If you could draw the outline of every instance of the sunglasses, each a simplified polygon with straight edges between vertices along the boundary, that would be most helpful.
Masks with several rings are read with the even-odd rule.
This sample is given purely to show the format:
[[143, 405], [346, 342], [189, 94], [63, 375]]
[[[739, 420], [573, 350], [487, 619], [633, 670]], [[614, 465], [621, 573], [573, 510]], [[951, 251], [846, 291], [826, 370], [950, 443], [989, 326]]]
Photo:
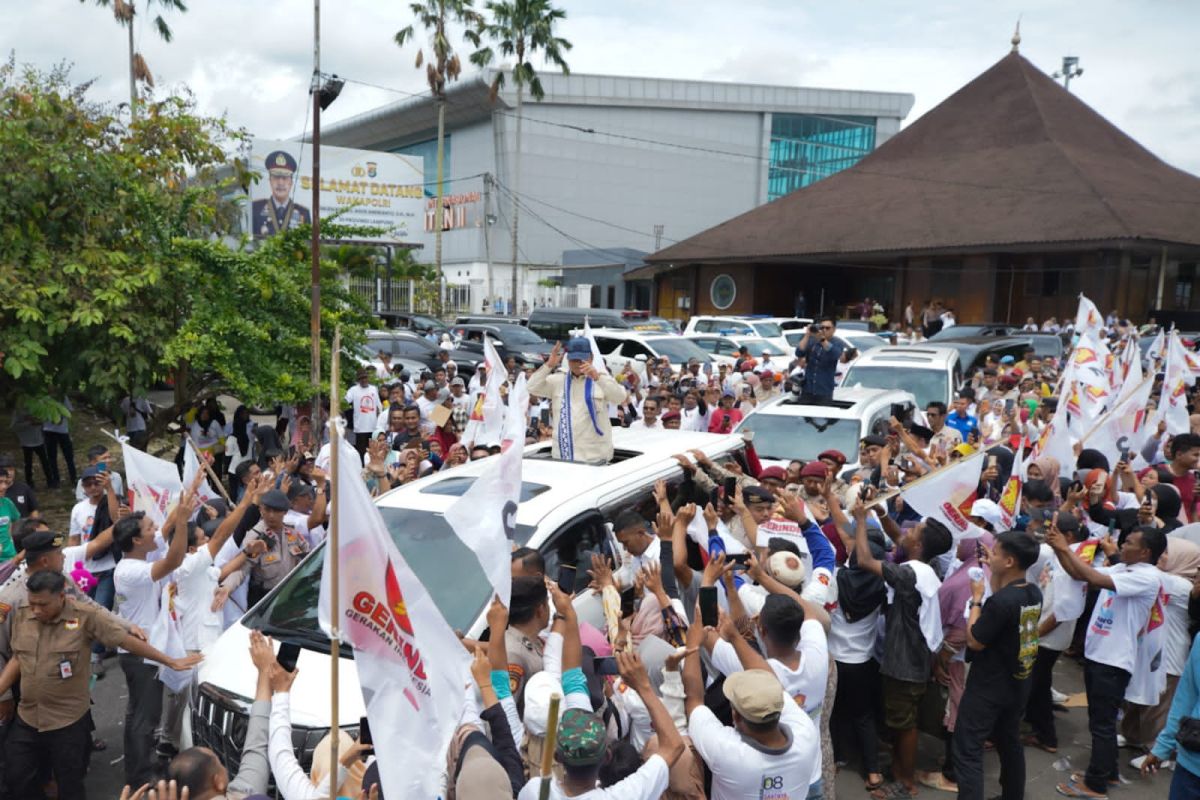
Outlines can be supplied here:
[[820, 327], [823, 330], [834, 330], [834, 326], [828, 325], [824, 325]]

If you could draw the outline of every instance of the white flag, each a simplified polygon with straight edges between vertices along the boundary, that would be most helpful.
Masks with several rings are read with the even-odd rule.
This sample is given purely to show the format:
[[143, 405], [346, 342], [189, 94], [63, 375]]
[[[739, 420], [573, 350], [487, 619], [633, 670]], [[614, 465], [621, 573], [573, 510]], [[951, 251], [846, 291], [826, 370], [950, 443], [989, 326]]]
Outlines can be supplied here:
[[507, 377], [506, 368], [489, 336], [484, 334], [484, 352], [486, 371], [486, 381], [479, 395], [474, 399], [468, 422], [462, 437], [463, 444], [474, 444], [491, 445], [499, 442], [502, 436], [504, 403], [501, 394], [501, 388]]
[[526, 414], [529, 399], [523, 372], [509, 393], [507, 414], [504, 421], [501, 454], [485, 461], [485, 469], [461, 497], [445, 511], [445, 519], [462, 542], [475, 553], [484, 572], [502, 603], [508, 607], [511, 593], [511, 554], [515, 532], [515, 519], [520, 497]]
[[469, 658], [429, 594], [401, 555], [355, 466], [359, 461], [356, 452], [342, 440], [339, 449], [337, 528], [340, 537], [337, 554], [326, 550], [319, 595], [319, 619], [323, 630], [330, 633], [331, 563], [336, 556], [340, 567], [338, 631], [343, 642], [352, 646], [386, 797], [439, 797], [445, 752], [462, 710], [463, 688], [468, 677]]
[[122, 442], [122, 455], [132, 510], [143, 512], [160, 527], [165, 523], [167, 515], [182, 495], [183, 487], [178, 469], [174, 463], [150, 455]]
[[1125, 460], [1125, 454], [1131, 450], [1137, 455], [1153, 431], [1147, 407], [1154, 383], [1153, 376], [1146, 378], [1107, 414], [1098, 421], [1096, 425], [1080, 443], [1085, 447], [1098, 450], [1106, 456], [1110, 464]]
[[1080, 294], [1077, 314], [1075, 322], [1075, 333], [1081, 335], [1085, 333], [1099, 334], [1104, 322], [1104, 318], [1092, 301]]
[[[1047, 455], [1056, 458], [1060, 465], [1060, 477], [1070, 477], [1076, 459], [1068, 427], [1068, 411], [1067, 404], [1061, 396], [1055, 413], [1043, 430], [1033, 449], [1030, 459]], [[1043, 476], [1043, 480], [1051, 481], [1051, 476]]]
[[[202, 468], [195, 450], [190, 443], [185, 443], [184, 448], [185, 452], [182, 484], [190, 485]], [[207, 478], [198, 486], [197, 495], [203, 503], [207, 503], [215, 499], [220, 499], [220, 495], [212, 490]]]
[[592, 363], [601, 374], [607, 374], [611, 375], [597, 342], [592, 332], [587, 316], [585, 315], [584, 327], [583, 330], [584, 336], [589, 342], [593, 358]]
[[1200, 361], [1185, 348], [1176, 330], [1172, 330], [1168, 341], [1165, 374], [1159, 408], [1167, 424], [1167, 432], [1172, 435], [1187, 433], [1190, 429], [1187, 405], [1187, 387], [1193, 386], [1200, 373]]
[[955, 541], [966, 538], [978, 538], [984, 531], [968, 519], [970, 509], [976, 499], [985, 453], [981, 451], [932, 472], [913, 482], [900, 491], [901, 499], [924, 517], [936, 519], [945, 525], [953, 535]]

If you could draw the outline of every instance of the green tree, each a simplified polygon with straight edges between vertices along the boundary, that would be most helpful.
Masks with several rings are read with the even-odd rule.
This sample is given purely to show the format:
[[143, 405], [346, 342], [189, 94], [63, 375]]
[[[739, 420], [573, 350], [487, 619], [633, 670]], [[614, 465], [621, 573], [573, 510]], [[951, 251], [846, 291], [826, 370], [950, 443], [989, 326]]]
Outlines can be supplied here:
[[[136, 12], [136, 0], [95, 0], [97, 5], [103, 7], [111, 7], [114, 17], [127, 30], [130, 94], [130, 114], [136, 118], [138, 101], [137, 85], [139, 81], [150, 87], [154, 86], [153, 76], [141, 53], [135, 51], [133, 22]], [[186, 13], [187, 8], [182, 0], [146, 0], [146, 11], [150, 14], [150, 7], [155, 4], [167, 9]], [[161, 39], [169, 43], [174, 36], [164, 17], [160, 14], [154, 17], [154, 26]], [[80, 0], [82, 4], [88, 0]]]
[[[486, 4], [493, 18], [480, 29], [481, 36], [491, 40], [494, 46], [482, 47], [472, 54], [470, 61], [483, 69], [495, 61], [495, 50], [507, 58], [515, 58], [510, 71], [517, 90], [514, 166], [512, 180], [512, 247], [511, 251], [512, 275], [511, 289], [513, 314], [518, 313], [518, 260], [519, 198], [523, 103], [526, 86], [533, 98], [540, 103], [545, 93], [531, 59], [541, 52], [544, 62], [559, 68], [563, 74], [570, 74], [564, 55], [573, 46], [569, 41], [555, 35], [555, 28], [566, 16], [566, 11], [552, 6], [550, 0], [503, 0]], [[491, 89], [493, 101], [505, 82], [505, 70], [497, 70]]]
[[[423, 49], [418, 49], [415, 65], [418, 70], [424, 64], [431, 93], [437, 103], [438, 121], [436, 169], [435, 264], [441, 282], [444, 179], [444, 143], [446, 88], [448, 82], [457, 80], [461, 73], [461, 64], [448, 35], [447, 26], [453, 24], [465, 26], [465, 36], [473, 46], [479, 47], [480, 41], [478, 30], [484, 23], [482, 16], [472, 8], [472, 0], [426, 0], [409, 4], [419, 26], [429, 32], [432, 58], [426, 60]], [[396, 32], [394, 42], [401, 47], [415, 38], [415, 26], [411, 24]], [[441, 313], [440, 290], [437, 313]]]
[[[138, 120], [126, 126], [110, 109], [87, 101], [87, 86], [72, 86], [63, 67], [45, 74], [10, 63], [0, 67], [0, 281], [7, 289], [0, 296], [0, 395], [25, 404], [41, 419], [55, 419], [63, 412], [58, 400], [66, 393], [79, 394], [96, 407], [112, 407], [122, 396], [170, 379], [176, 387], [175, 407], [164, 410], [155, 421], [160, 427], [194, 398], [229, 390], [248, 402], [302, 399], [308, 360], [308, 228], [299, 228], [254, 249], [228, 236], [240, 209], [231, 198], [252, 179], [242, 160], [229, 157], [245, 145], [244, 135], [219, 120], [196, 117], [189, 97], [172, 97], [146, 104]], [[330, 341], [334, 324], [343, 323], [351, 343], [370, 323], [364, 308], [347, 296], [338, 264], [331, 260], [322, 269], [323, 330]], [[361, 238], [375, 230], [328, 226], [330, 238]]]

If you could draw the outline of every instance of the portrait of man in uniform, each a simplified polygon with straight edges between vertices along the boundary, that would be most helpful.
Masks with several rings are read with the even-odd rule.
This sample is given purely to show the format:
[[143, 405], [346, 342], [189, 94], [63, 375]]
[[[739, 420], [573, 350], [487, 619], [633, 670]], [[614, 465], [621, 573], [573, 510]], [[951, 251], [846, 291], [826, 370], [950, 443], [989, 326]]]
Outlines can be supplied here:
[[271, 191], [271, 198], [256, 200], [252, 203], [252, 216], [251, 227], [254, 236], [270, 236], [294, 226], [311, 222], [310, 210], [306, 206], [295, 203], [291, 198], [297, 161], [287, 152], [280, 150], [269, 153], [264, 162], [267, 170]]

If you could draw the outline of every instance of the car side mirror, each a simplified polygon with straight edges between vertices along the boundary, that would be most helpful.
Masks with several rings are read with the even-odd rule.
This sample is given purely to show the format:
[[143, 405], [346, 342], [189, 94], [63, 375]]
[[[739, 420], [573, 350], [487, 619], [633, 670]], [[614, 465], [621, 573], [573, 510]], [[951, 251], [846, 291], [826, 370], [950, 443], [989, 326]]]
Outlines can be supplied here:
[[648, 360], [646, 354], [637, 354], [634, 358], [634, 360], [644, 363]]

